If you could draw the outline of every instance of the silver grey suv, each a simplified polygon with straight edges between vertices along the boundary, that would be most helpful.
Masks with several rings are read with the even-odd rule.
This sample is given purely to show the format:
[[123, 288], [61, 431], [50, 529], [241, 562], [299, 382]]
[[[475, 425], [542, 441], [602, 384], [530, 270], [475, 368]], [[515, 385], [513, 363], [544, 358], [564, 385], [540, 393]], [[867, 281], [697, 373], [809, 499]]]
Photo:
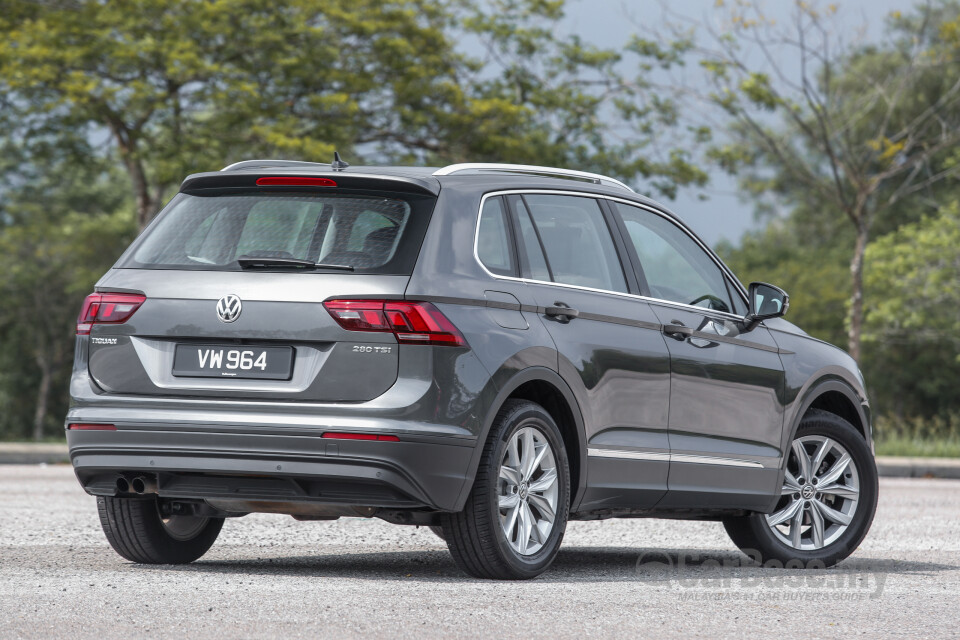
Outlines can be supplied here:
[[96, 497], [105, 536], [120, 556], [138, 563], [185, 563], [204, 555], [227, 519], [255, 512], [285, 514], [304, 521], [373, 516], [395, 524], [429, 526], [446, 541], [458, 566], [473, 577], [531, 578], [546, 570], [558, 552], [567, 521], [630, 517], [721, 520], [735, 543], [760, 561], [832, 564], [854, 552], [871, 525], [878, 494], [868, 405], [860, 372], [851, 357], [783, 320], [789, 297], [775, 286], [755, 282], [747, 289], [685, 225], [660, 205], [607, 177], [576, 171], [514, 165], [461, 164], [443, 168], [355, 167], [284, 161], [245, 161], [215, 172], [190, 175], [174, 198], [96, 286], [79, 315], [67, 432], [72, 464], [83, 489]]

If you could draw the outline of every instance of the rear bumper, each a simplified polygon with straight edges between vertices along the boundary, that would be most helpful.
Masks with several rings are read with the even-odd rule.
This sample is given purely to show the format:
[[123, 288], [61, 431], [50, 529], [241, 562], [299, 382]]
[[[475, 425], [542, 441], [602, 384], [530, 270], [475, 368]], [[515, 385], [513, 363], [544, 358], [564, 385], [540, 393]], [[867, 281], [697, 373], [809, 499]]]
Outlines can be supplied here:
[[[78, 479], [87, 492], [94, 495], [117, 495], [117, 476], [145, 475], [156, 482], [158, 496], [185, 499], [241, 498], [247, 500], [304, 501], [328, 504], [407, 509], [455, 510], [468, 473], [476, 439], [411, 433], [409, 424], [395, 430], [383, 429], [379, 433], [396, 433], [400, 442], [321, 439], [321, 430], [234, 429], [224, 425], [188, 426], [117, 424], [119, 428], [115, 431], [67, 431], [70, 458]], [[96, 421], [111, 422], [106, 415]]]

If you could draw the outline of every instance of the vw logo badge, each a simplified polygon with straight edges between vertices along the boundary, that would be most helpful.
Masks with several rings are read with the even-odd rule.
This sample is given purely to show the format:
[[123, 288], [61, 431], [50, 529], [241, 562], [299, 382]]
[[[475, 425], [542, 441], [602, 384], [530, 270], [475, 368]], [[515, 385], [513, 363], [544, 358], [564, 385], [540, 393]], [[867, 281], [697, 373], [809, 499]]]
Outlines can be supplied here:
[[242, 304], [240, 298], [235, 295], [231, 294], [223, 297], [217, 302], [217, 315], [221, 322], [227, 323], [231, 323], [237, 320], [242, 310]]

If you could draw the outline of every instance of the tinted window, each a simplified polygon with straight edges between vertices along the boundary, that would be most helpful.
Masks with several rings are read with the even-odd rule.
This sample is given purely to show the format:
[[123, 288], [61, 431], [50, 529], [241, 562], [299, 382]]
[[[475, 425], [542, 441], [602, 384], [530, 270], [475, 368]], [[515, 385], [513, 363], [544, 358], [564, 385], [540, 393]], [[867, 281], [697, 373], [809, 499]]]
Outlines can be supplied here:
[[511, 196], [511, 203], [518, 216], [522, 244], [527, 261], [528, 278], [548, 282], [552, 280], [536, 230], [530, 218], [529, 213], [520, 196]]
[[[373, 270], [384, 273], [410, 273], [434, 199], [413, 198], [409, 200], [390, 197], [314, 194], [249, 193], [223, 196], [198, 196], [179, 194], [161, 215], [160, 219], [137, 244], [122, 266], [144, 268], [213, 269], [230, 270], [239, 269], [237, 259], [243, 256], [305, 259], [322, 263], [354, 266], [356, 270]], [[420, 220], [412, 221], [414, 208], [421, 210]], [[414, 228], [412, 235], [406, 232], [409, 226]]]
[[729, 312], [734, 311], [722, 271], [706, 252], [684, 231], [664, 218], [646, 210], [620, 203], [615, 203], [637, 254], [652, 297], [675, 302]]
[[481, 213], [477, 239], [477, 255], [484, 266], [493, 273], [501, 275], [516, 275], [513, 263], [513, 254], [507, 227], [507, 220], [500, 197], [487, 199]]
[[613, 241], [599, 205], [594, 199], [581, 197], [546, 195], [523, 195], [535, 229], [541, 241], [546, 254], [548, 268], [554, 282], [619, 292], [626, 292], [627, 288], [624, 276]]

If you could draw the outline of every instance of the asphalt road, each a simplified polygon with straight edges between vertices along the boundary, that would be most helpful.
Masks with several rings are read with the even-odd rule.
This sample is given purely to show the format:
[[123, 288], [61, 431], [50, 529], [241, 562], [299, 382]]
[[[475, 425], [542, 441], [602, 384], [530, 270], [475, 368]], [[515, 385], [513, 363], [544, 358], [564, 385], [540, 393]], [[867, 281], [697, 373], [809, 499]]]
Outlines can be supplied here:
[[108, 546], [99, 528], [94, 499], [81, 492], [68, 466], [0, 466], [0, 638], [129, 638], [152, 637], [215, 638], [376, 637], [709, 637], [957, 637], [960, 596], [960, 480], [882, 479], [879, 511], [868, 539], [852, 557], [833, 570], [801, 571], [744, 566], [719, 524], [644, 520], [571, 523], [556, 563], [536, 581], [511, 583], [471, 580], [458, 572], [441, 541], [427, 530], [389, 525], [378, 520], [348, 519], [332, 522], [297, 522], [286, 516], [253, 515], [227, 522], [218, 542], [204, 558], [189, 566], [138, 567], [121, 559]]

